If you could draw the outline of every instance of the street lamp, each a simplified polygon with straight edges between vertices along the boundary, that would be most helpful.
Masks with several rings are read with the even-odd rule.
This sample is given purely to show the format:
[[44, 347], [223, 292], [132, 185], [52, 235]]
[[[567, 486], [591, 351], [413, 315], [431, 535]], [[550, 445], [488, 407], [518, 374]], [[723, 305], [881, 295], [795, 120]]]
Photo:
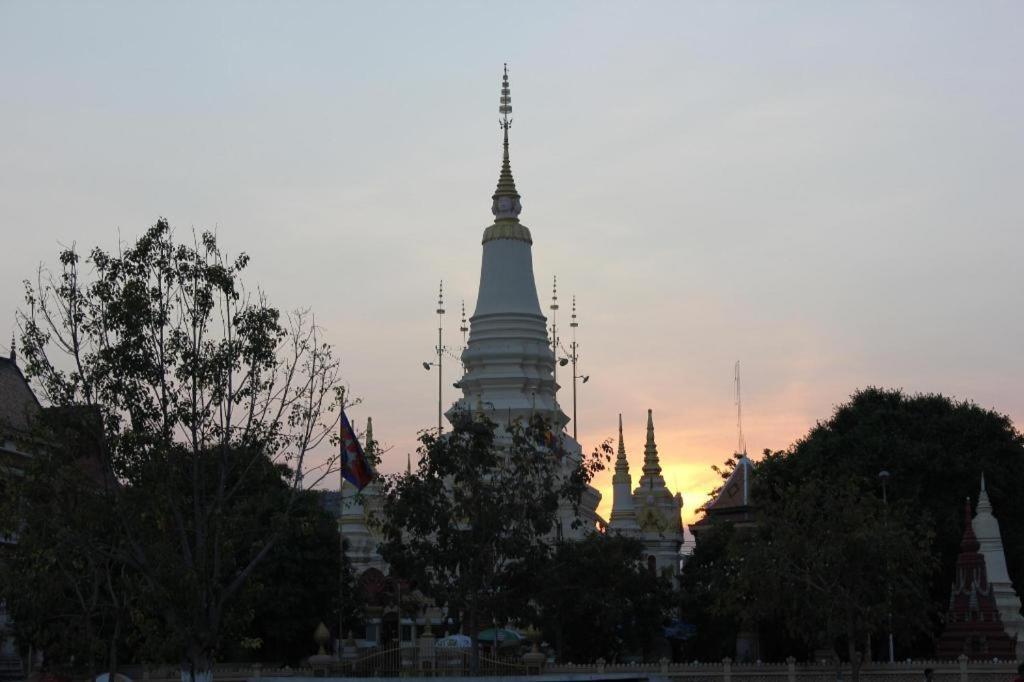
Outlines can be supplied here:
[[[894, 643], [892, 621], [892, 607], [891, 603], [892, 595], [892, 586], [887, 573], [888, 607], [887, 620], [888, 618], [888, 636], [889, 662], [894, 664]], [[887, 528], [888, 514], [887, 491], [887, 484], [891, 475], [889, 471], [884, 469], [877, 474], [881, 482], [883, 495], [883, 502], [885, 513], [884, 521]]]

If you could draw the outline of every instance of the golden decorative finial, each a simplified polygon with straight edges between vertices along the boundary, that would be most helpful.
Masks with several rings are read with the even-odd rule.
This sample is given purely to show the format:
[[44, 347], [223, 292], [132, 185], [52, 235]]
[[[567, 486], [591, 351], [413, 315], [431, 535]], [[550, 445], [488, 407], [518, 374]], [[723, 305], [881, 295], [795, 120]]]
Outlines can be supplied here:
[[629, 472], [627, 455], [624, 444], [622, 420], [622, 416], [620, 412], [619, 416], [618, 433], [618, 446], [613, 483], [625, 482], [629, 482]]
[[655, 440], [652, 409], [648, 409], [647, 434], [645, 449], [645, 456], [643, 470], [645, 476], [652, 475], [656, 476], [661, 474], [661, 469]]
[[507, 63], [503, 64], [503, 76], [500, 101], [499, 112], [502, 116], [502, 120], [499, 123], [502, 129], [507, 130], [510, 128], [512, 121], [509, 117], [512, 111], [508, 74]]
[[509, 130], [513, 121], [509, 116], [512, 110], [507, 65], [505, 63], [502, 83], [499, 110], [501, 117], [499, 125], [503, 132], [503, 159], [496, 191], [492, 198], [492, 211], [497, 221], [518, 222], [518, 216], [521, 211], [520, 196], [516, 189], [510, 166], [509, 153]]

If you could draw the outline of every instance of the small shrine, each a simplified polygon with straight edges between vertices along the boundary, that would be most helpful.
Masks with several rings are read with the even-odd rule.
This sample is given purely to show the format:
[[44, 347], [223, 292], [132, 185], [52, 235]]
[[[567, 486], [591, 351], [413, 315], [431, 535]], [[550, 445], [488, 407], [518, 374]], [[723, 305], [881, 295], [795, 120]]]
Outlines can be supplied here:
[[965, 527], [956, 564], [956, 572], [952, 586], [945, 628], [938, 642], [936, 655], [943, 659], [954, 659], [963, 654], [972, 659], [993, 659], [1014, 660], [1016, 642], [1005, 631], [1001, 620], [994, 589], [988, 581], [985, 559], [980, 551], [981, 546], [973, 530], [970, 499], [965, 502]]

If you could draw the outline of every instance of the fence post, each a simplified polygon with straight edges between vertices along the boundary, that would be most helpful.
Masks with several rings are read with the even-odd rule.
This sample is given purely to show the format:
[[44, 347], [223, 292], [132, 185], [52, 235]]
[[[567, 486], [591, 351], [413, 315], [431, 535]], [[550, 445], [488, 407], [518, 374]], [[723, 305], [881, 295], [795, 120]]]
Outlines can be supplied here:
[[667, 674], [669, 665], [669, 659], [663, 656], [659, 661], [659, 669], [661, 674]]
[[967, 668], [968, 658], [965, 654], [961, 654], [958, 658], [960, 678], [960, 682], [968, 682], [968, 673]]
[[252, 665], [252, 671], [253, 677], [257, 680], [261, 678], [262, 671], [262, 667], [261, 663], [257, 662]]
[[722, 660], [723, 666], [723, 682], [731, 682], [732, 678], [732, 670], [731, 666], [732, 664], [732, 660], [730, 657], [726, 657]]
[[789, 656], [786, 658], [787, 670], [787, 678], [788, 682], [795, 682], [796, 678], [796, 669], [795, 664], [796, 660], [794, 656]]

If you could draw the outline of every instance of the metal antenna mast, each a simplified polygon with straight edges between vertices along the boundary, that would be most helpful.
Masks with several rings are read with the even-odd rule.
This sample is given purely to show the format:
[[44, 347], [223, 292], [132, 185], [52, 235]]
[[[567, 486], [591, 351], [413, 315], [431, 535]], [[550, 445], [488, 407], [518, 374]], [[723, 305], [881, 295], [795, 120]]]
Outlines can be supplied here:
[[443, 280], [441, 280], [439, 287], [438, 307], [436, 311], [438, 318], [438, 341], [436, 349], [437, 353], [438, 385], [438, 435], [440, 436], [442, 432], [443, 370], [443, 356], [445, 349], [443, 345], [443, 317], [445, 313], [443, 299]]
[[741, 390], [740, 367], [740, 361], [736, 360], [734, 371], [735, 393], [735, 400], [737, 411], [738, 446], [737, 453], [746, 456], [746, 445], [742, 425], [742, 411]]

